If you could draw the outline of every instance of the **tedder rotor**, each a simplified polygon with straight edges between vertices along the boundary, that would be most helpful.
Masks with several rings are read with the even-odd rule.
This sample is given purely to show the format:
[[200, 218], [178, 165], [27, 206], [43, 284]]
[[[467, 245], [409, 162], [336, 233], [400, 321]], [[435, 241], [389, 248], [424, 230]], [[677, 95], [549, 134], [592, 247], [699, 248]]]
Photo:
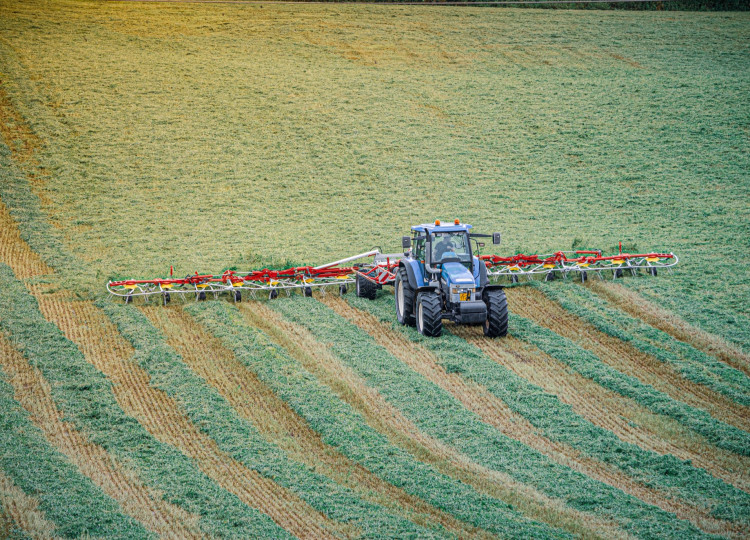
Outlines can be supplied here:
[[482, 324], [486, 336], [501, 337], [507, 334], [508, 312], [502, 281], [517, 283], [520, 278], [532, 279], [537, 275], [547, 281], [572, 275], [584, 282], [591, 277], [618, 279], [627, 274], [635, 275], [641, 270], [655, 277], [660, 270], [673, 268], [679, 260], [673, 253], [650, 252], [637, 254], [620, 253], [604, 256], [600, 250], [560, 251], [546, 255], [515, 255], [507, 257], [479, 254], [479, 249], [485, 245], [478, 239], [491, 238], [494, 244], [500, 244], [500, 232], [491, 235], [471, 233], [472, 226], [456, 220], [451, 225], [441, 225], [440, 221], [412, 226], [412, 235], [402, 237], [402, 253], [384, 254], [376, 249], [316, 267], [304, 266], [275, 270], [265, 269], [248, 272], [229, 270], [220, 275], [190, 274], [182, 278], [166, 278], [111, 281], [106, 285], [109, 293], [129, 303], [136, 298], [157, 299], [166, 306], [175, 295], [181, 299], [207, 300], [209, 294], [215, 298], [228, 293], [235, 303], [241, 301], [243, 292], [255, 299], [261, 297], [276, 298], [282, 291], [288, 295], [297, 290], [309, 297], [315, 287], [323, 292], [330, 288], [337, 288], [340, 295], [346, 294], [349, 285], [354, 284], [357, 297], [372, 299], [384, 285], [394, 286], [397, 319], [402, 324], [415, 325], [424, 336], [440, 336], [444, 318], [460, 324]]

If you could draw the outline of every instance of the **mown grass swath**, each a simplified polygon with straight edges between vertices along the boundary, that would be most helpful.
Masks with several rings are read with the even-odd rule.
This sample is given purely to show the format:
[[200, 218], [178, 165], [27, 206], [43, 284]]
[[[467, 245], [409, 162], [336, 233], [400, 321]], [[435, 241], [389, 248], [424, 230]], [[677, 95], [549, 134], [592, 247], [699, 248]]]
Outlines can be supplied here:
[[202, 529], [209, 535], [222, 536], [286, 536], [285, 532], [266, 516], [244, 505], [234, 496], [219, 488], [197, 469], [191, 460], [171, 447], [156, 440], [134, 419], [126, 415], [118, 405], [112, 392], [111, 384], [103, 375], [87, 362], [77, 347], [67, 339], [55, 325], [46, 321], [39, 311], [37, 302], [15, 278], [8, 266], [0, 265], [0, 282], [5, 298], [0, 305], [0, 327], [12, 336], [11, 340], [50, 383], [53, 398], [57, 406], [76, 427], [85, 433], [91, 442], [99, 445], [123, 461], [130, 463], [139, 471], [141, 479], [149, 486], [162, 491], [166, 500], [200, 516]]
[[[319, 511], [335, 520], [359, 527], [367, 537], [387, 536], [396, 532], [424, 536], [436, 533], [445, 534], [444, 530], [430, 531], [394, 515], [382, 507], [359, 499], [352, 491], [335, 483], [326, 477], [310, 471], [306, 466], [290, 459], [280, 448], [266, 440], [250, 422], [240, 416], [215, 389], [186, 366], [177, 352], [168, 345], [163, 334], [155, 328], [141, 311], [102, 301], [102, 306], [124, 336], [136, 349], [135, 361], [150, 374], [152, 383], [178, 401], [193, 422], [200, 426], [218, 443], [219, 447], [240, 462], [292, 491]], [[211, 303], [211, 308], [220, 309], [227, 305], [222, 302]]]
[[[374, 315], [435, 354], [447, 372], [456, 373], [483, 386], [507, 404], [513, 410], [526, 418], [547, 437], [567, 443], [584, 453], [620, 469], [646, 485], [674, 491], [686, 500], [697, 501], [711, 509], [714, 516], [721, 519], [750, 521], [750, 495], [671, 455], [663, 456], [623, 441], [609, 431], [599, 427], [574, 412], [571, 406], [563, 403], [557, 397], [534, 385], [489, 358], [475, 346], [448, 332], [439, 340], [422, 337], [415, 329], [394, 323], [394, 299], [384, 295], [373, 301], [347, 296], [348, 301], [354, 306]], [[516, 335], [516, 317], [511, 316], [511, 334]]]
[[[563, 532], [525, 518], [514, 510], [506, 503], [478, 493], [466, 485], [448, 478], [389, 443], [385, 437], [367, 425], [366, 420], [321, 383], [298, 362], [276, 345], [261, 331], [247, 325], [234, 307], [225, 303], [195, 304], [186, 309], [226, 344], [245, 365], [267, 384], [317, 431], [322, 435], [323, 440], [383, 479], [471, 524], [498, 534], [519, 534], [543, 537], [559, 537], [567, 535]], [[330, 325], [331, 321], [319, 320], [321, 325]]]
[[549, 496], [561, 499], [574, 509], [585, 511], [595, 511], [598, 515], [612, 519], [634, 535], [657, 534], [675, 538], [685, 534], [702, 535], [698, 529], [674, 516], [611, 487], [556, 463], [538, 452], [519, 442], [509, 438], [481, 421], [446, 392], [430, 383], [392, 356], [363, 331], [319, 302], [300, 302], [289, 299], [272, 302], [271, 306], [293, 321], [305, 327], [322, 342], [329, 343], [333, 352], [426, 433], [458, 449], [479, 463], [489, 468], [507, 473], [520, 482], [530, 484]]
[[[141, 524], [122, 513], [117, 502], [105, 494], [85, 476], [46, 440], [41, 430], [32, 423], [27, 412], [15, 401], [13, 387], [4, 379], [4, 373], [0, 380], [0, 467], [25, 493], [37, 497], [40, 507], [49, 519], [57, 525], [54, 534], [64, 537], [78, 537], [88, 535], [118, 538], [147, 537], [151, 536]], [[2, 326], [9, 314], [3, 310], [0, 320]], [[0, 274], [7, 273], [8, 268], [0, 264]]]
[[663, 362], [673, 365], [683, 377], [691, 381], [705, 386], [728, 397], [741, 405], [750, 406], [750, 379], [746, 374], [687, 344], [676, 339], [667, 333], [612, 307], [607, 301], [586, 287], [561, 287], [539, 282], [534, 282], [543, 293], [569, 311], [592, 324], [601, 331], [631, 345]]
[[538, 347], [546, 353], [565, 363], [582, 375], [617, 393], [635, 400], [655, 413], [670, 416], [685, 426], [704, 436], [708, 440], [719, 447], [744, 456], [750, 455], [750, 435], [744, 431], [714, 418], [706, 412], [678, 401], [631, 376], [624, 374], [601, 361], [596, 355], [584, 349], [572, 341], [523, 317], [512, 315], [510, 321], [512, 332], [514, 336]]

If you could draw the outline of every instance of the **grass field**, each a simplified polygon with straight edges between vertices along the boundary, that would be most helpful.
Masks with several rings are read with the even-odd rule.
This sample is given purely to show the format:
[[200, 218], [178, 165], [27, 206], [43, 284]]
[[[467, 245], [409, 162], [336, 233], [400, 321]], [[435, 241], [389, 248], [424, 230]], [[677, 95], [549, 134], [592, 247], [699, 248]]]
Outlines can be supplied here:
[[[0, 1], [0, 536], [21, 537], [474, 537], [747, 537], [750, 533], [750, 256], [750, 14], [539, 10], [353, 5], [253, 5]], [[431, 341], [395, 323], [393, 300], [387, 288], [373, 301], [328, 295], [252, 302], [122, 306], [104, 294], [108, 278], [215, 272], [292, 261], [319, 264], [378, 246], [393, 252], [410, 225], [438, 218], [471, 222], [482, 232], [502, 231], [501, 254], [584, 248], [675, 251], [682, 260], [673, 274], [580, 284], [569, 281], [507, 288], [511, 314], [510, 337], [488, 341], [477, 328], [447, 325], [445, 336]]]

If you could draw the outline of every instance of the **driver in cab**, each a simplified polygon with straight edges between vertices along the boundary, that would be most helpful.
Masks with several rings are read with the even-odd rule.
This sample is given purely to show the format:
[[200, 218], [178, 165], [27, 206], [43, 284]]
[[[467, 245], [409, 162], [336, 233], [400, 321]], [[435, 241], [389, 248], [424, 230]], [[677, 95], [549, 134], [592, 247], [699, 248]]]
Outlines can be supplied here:
[[436, 244], [435, 249], [435, 261], [440, 262], [444, 258], [449, 257], [455, 254], [455, 247], [451, 238], [449, 235], [444, 235], [440, 241]]

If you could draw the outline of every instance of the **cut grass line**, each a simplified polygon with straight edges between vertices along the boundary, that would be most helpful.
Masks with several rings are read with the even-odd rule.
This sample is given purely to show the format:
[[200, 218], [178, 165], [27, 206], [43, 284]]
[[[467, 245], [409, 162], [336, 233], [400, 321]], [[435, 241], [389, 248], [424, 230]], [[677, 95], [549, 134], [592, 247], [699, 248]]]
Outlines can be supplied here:
[[593, 280], [589, 283], [589, 288], [625, 312], [666, 333], [678, 340], [687, 343], [708, 354], [716, 357], [720, 360], [750, 376], [750, 356], [731, 344], [721, 337], [707, 332], [690, 324], [675, 314], [666, 310], [646, 299], [638, 293], [627, 288], [618, 283]]
[[175, 538], [197, 538], [201, 536], [197, 517], [161, 499], [160, 495], [149, 490], [132, 470], [127, 469], [99, 445], [93, 444], [70, 423], [65, 420], [53, 401], [49, 385], [39, 370], [31, 366], [25, 358], [8, 344], [4, 338], [0, 337], [0, 357], [8, 382], [14, 387], [16, 400], [26, 409], [35, 425], [41, 429], [47, 440], [86, 476], [105, 493], [118, 502], [125, 513], [143, 524], [147, 529], [160, 536]]
[[430, 522], [437, 523], [459, 536], [479, 535], [480, 531], [461, 522], [447, 514], [385, 482], [323, 442], [318, 434], [250, 370], [237, 360], [232, 352], [181, 309], [163, 309], [159, 307], [148, 307], [142, 309], [153, 325], [165, 335], [167, 342], [193, 371], [213, 386], [242, 417], [249, 421], [269, 440], [276, 444], [292, 458], [354, 491], [362, 498], [385, 507], [420, 525], [430, 527]]
[[654, 326], [615, 307], [601, 295], [592, 293], [591, 287], [570, 287], [563, 290], [553, 287], [539, 287], [544, 294], [578, 316], [588, 321], [604, 333], [627, 342], [642, 351], [653, 356], [660, 361], [673, 366], [682, 376], [691, 381], [705, 386], [742, 406], [750, 407], [750, 377], [743, 371], [734, 367]]
[[412, 370], [374, 342], [370, 336], [320, 302], [311, 301], [303, 302], [283, 298], [271, 303], [273, 307], [295, 322], [302, 324], [318, 339], [331, 344], [331, 350], [403, 412], [423, 430], [460, 450], [487, 467], [511, 474], [516, 480], [533, 485], [551, 497], [563, 498], [572, 508], [585, 511], [595, 508], [599, 514], [614, 520], [628, 531], [636, 535], [645, 533], [678, 536], [685, 534], [701, 535], [700, 531], [691, 524], [623, 492], [556, 463], [537, 451], [503, 434], [483, 422], [473, 413], [464, 409], [455, 398]]
[[39, 255], [35, 253], [21, 237], [15, 222], [4, 203], [0, 199], [0, 261], [11, 267], [20, 280], [51, 273], [53, 270], [42, 261]]
[[[117, 375], [116, 381], [106, 378], [102, 371], [89, 363], [75, 344], [66, 338], [58, 327], [44, 318], [37, 299], [26, 290], [6, 265], [0, 265], [0, 285], [6, 301], [0, 303], [0, 326], [11, 335], [13, 345], [22, 350], [32, 365], [40, 370], [49, 383], [57, 408], [94, 443], [103, 447], [123, 462], [131, 464], [150, 487], [163, 493], [165, 499], [201, 517], [201, 528], [208, 536], [282, 536], [286, 533], [266, 515], [244, 504], [234, 495], [221, 489], [196, 467], [193, 461], [170, 445], [162, 443], [122, 409], [137, 411], [145, 409], [159, 417], [164, 403], [143, 403], [140, 394], [143, 388], [129, 384], [141, 374], [131, 372], [127, 350], [117, 350], [119, 335], [109, 327], [85, 330], [94, 333], [97, 342], [89, 345], [106, 349], [106, 353], [90, 358], [101, 368]], [[72, 328], [91, 326], [91, 322], [70, 312], [75, 303], [45, 298], [47, 308], [67, 318], [66, 324]], [[160, 432], [171, 429], [169, 423], [158, 426]], [[76, 523], [71, 518], [64, 523]]]
[[47, 539], [54, 538], [55, 524], [49, 521], [44, 513], [39, 507], [39, 501], [34, 497], [28, 495], [12, 482], [13, 481], [0, 469], [0, 517], [4, 511], [11, 522], [6, 525], [7, 530], [3, 532], [3, 525], [0, 524], [0, 536], [8, 535], [10, 538], [13, 533], [13, 529], [18, 528], [28, 537], [34, 539]]
[[[385, 508], [360, 500], [348, 490], [322, 475], [311, 472], [308, 467], [289, 459], [279, 447], [266, 441], [255, 427], [237, 414], [220, 394], [186, 366], [182, 359], [165, 341], [164, 337], [139, 310], [108, 304], [106, 309], [121, 331], [136, 347], [136, 357], [140, 365], [152, 375], [154, 383], [161, 389], [176, 397], [194, 422], [199, 425], [236, 459], [292, 490], [322, 512], [343, 523], [339, 535], [350, 537], [360, 535], [378, 537], [399, 531], [403, 534], [430, 537], [434, 533], [391, 514]], [[440, 534], [446, 534], [442, 528], [438, 527]]]
[[261, 330], [275, 343], [283, 349], [365, 419], [368, 425], [388, 438], [389, 442], [413, 455], [422, 462], [432, 466], [441, 473], [471, 486], [479, 492], [509, 503], [531, 518], [561, 527], [584, 538], [618, 538], [627, 536], [615, 524], [589, 514], [583, 514], [564, 505], [561, 501], [547, 497], [530, 486], [515, 481], [509, 475], [483, 467], [464, 455], [422, 432], [397, 409], [392, 406], [374, 389], [332, 354], [326, 345], [317, 341], [307, 329], [285, 319], [277, 312], [258, 302], [240, 305], [240, 310], [249, 324]]
[[67, 302], [58, 295], [38, 295], [39, 307], [47, 319], [56, 323], [66, 336], [79, 347], [87, 359], [113, 382], [115, 395], [125, 411], [139, 421], [157, 439], [175, 447], [194, 460], [202, 471], [222, 488], [237, 496], [247, 506], [258, 509], [296, 537], [330, 537], [329, 528], [337, 529], [308, 505], [270, 480], [247, 468], [219, 449], [217, 443], [191, 422], [173, 398], [151, 385], [148, 373], [131, 361], [134, 351], [122, 338], [117, 329], [98, 308], [89, 302]]
[[[497, 534], [506, 535], [513, 531], [522, 534], [546, 537], [568, 536], [562, 531], [530, 520], [505, 503], [478, 494], [467, 486], [447, 478], [390, 444], [380, 433], [371, 429], [359, 415], [324, 386], [297, 361], [276, 345], [261, 331], [244, 323], [242, 316], [236, 307], [224, 302], [193, 304], [186, 309], [231, 347], [238, 359], [251, 369], [315, 429], [325, 441], [385, 480], [471, 524]], [[309, 302], [303, 302], [300, 307], [305, 308]]]
[[531, 287], [516, 287], [510, 298], [511, 310], [537, 324], [551, 330], [593, 354], [607, 365], [664, 393], [674, 400], [704, 410], [716, 419], [746, 431], [750, 429], [750, 410], [703, 386], [687, 380], [674, 370], [672, 366], [664, 363], [626, 343], [600, 331], [586, 321], [565, 309], [556, 302], [546, 297], [543, 292]]
[[379, 344], [400, 360], [430, 381], [448, 392], [486, 423], [493, 426], [503, 433], [537, 450], [560, 464], [571, 468], [656, 506], [681, 518], [689, 520], [699, 527], [704, 526], [708, 532], [723, 532], [733, 525], [712, 519], [708, 513], [685, 500], [677, 500], [673, 495], [648, 486], [612, 466], [584, 454], [567, 444], [546, 438], [524, 417], [512, 411], [509, 406], [486, 389], [456, 373], [447, 373], [437, 357], [425, 348], [407, 339], [404, 334], [393, 329], [391, 323], [384, 323], [370, 313], [357, 310], [340, 298], [326, 296], [322, 301], [336, 312], [367, 332]]
[[653, 413], [633, 400], [620, 395], [571, 370], [564, 364], [533, 346], [510, 336], [500, 341], [485, 339], [481, 332], [473, 328], [456, 326], [450, 330], [476, 347], [493, 360], [533, 384], [558, 397], [562, 403], [569, 405], [573, 411], [599, 427], [611, 431], [622, 440], [663, 455], [671, 454], [709, 472], [718, 478], [747, 492], [750, 488], [748, 473], [750, 462], [746, 458], [711, 445], [704, 437], [686, 428], [671, 418]]

